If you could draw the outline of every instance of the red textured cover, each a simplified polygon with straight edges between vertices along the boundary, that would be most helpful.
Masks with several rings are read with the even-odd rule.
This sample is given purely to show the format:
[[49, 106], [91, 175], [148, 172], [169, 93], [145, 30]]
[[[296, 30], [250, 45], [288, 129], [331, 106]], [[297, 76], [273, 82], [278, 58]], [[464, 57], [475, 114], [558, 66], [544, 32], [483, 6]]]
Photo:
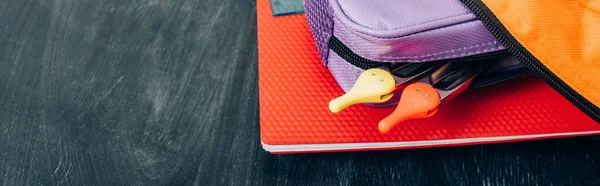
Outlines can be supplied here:
[[[531, 76], [514, 81], [481, 89], [471, 89], [439, 109], [438, 113], [432, 118], [406, 122], [396, 127], [389, 134], [381, 134], [377, 129], [378, 122], [392, 112], [394, 108], [372, 108], [362, 105], [353, 106], [337, 114], [329, 113], [328, 108], [328, 101], [344, 93], [320, 60], [304, 14], [278, 17], [272, 17], [268, 0], [257, 0], [258, 21], [260, 119], [261, 139], [264, 145], [273, 146], [283, 145], [322, 144], [325, 150], [309, 150], [314, 151], [337, 151], [341, 150], [326, 150], [327, 144], [334, 144], [420, 141], [425, 143], [401, 148], [419, 148], [433, 146], [476, 144], [595, 134], [600, 131], [600, 125], [587, 116], [550, 87], [536, 77]], [[456, 143], [450, 142], [428, 144], [427, 141], [486, 137], [518, 136], [553, 133], [568, 133], [564, 135], [518, 139], [501, 139], [482, 142]], [[397, 149], [394, 147], [367, 149]], [[342, 150], [366, 150], [358, 148]], [[286, 153], [285, 149], [276, 153]]]

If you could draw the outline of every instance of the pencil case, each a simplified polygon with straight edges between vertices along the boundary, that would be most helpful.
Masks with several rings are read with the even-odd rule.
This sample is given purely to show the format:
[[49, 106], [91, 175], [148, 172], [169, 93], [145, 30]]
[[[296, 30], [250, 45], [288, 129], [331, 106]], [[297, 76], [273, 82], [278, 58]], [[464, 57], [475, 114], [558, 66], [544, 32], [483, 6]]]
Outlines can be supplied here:
[[[484, 2], [451, 0], [445, 1], [405, 1], [315, 0], [304, 0], [304, 6], [308, 23], [322, 63], [331, 73], [345, 94], [333, 99], [328, 106], [332, 112], [337, 113], [355, 104], [363, 104], [373, 107], [385, 107], [396, 106], [396, 111], [379, 123], [379, 130], [385, 133], [401, 122], [410, 119], [426, 118], [435, 114], [440, 105], [450, 100], [464, 90], [483, 87], [506, 82], [530, 74], [535, 74], [541, 77], [580, 108], [593, 117], [598, 117], [598, 108], [592, 101], [600, 102], [599, 93], [593, 91], [600, 87], [600, 76], [594, 74], [584, 76], [594, 85], [579, 89], [580, 92], [591, 92], [588, 97], [579, 94], [577, 87], [582, 87], [575, 80], [581, 77], [575, 73], [561, 77], [556, 74], [565, 72], [559, 70], [555, 72], [548, 69], [547, 65], [559, 66], [568, 62], [555, 62], [549, 57], [549, 62], [540, 62], [506, 29], [506, 25], [497, 18]], [[587, 70], [600, 68], [598, 59], [583, 55], [584, 62], [568, 64], [581, 64], [574, 68]], [[571, 56], [575, 53], [565, 53], [554, 48], [549, 49], [538, 41], [531, 41], [532, 46], [556, 51], [555, 55]], [[594, 44], [590, 55], [598, 57], [600, 44]], [[508, 17], [510, 14], [502, 10], [500, 1], [489, 1]], [[516, 26], [527, 27], [514, 18], [506, 18]], [[550, 12], [554, 10], [534, 3], [534, 8]], [[522, 12], [523, 17], [543, 18], [530, 12]], [[562, 81], [566, 78], [575, 82], [571, 84]], [[530, 22], [530, 27], [536, 27], [538, 23]], [[574, 52], [583, 52], [576, 46]], [[525, 33], [523, 37], [536, 37]], [[593, 44], [593, 39], [598, 36], [593, 36], [589, 42]], [[523, 7], [530, 7], [524, 3]], [[584, 36], [591, 36], [590, 32]], [[591, 32], [596, 30], [583, 30]]]

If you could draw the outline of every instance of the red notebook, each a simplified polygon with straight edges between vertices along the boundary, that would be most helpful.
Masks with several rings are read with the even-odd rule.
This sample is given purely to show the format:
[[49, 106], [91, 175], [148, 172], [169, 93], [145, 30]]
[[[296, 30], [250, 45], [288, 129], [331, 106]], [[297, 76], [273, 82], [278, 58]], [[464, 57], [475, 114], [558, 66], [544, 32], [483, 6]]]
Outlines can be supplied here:
[[355, 105], [338, 114], [331, 113], [328, 109], [328, 102], [344, 93], [320, 60], [304, 14], [273, 17], [268, 0], [257, 0], [258, 24], [260, 120], [260, 134], [263, 148], [272, 153], [296, 153], [348, 151], [383, 150], [481, 144], [600, 134], [600, 124], [595, 122], [549, 86], [535, 76], [531, 76], [484, 88], [468, 90], [447, 104], [441, 107], [436, 115], [427, 119], [413, 120], [401, 124], [388, 133], [382, 135], [377, 128], [378, 122], [392, 112], [395, 108], [372, 108], [362, 105]]

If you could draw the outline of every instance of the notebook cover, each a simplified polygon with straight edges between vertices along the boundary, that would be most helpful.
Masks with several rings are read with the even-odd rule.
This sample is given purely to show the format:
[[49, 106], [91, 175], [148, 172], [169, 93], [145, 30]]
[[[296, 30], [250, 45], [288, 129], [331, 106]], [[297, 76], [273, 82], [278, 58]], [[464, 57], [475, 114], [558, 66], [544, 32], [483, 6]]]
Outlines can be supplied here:
[[439, 109], [438, 113], [431, 118], [405, 122], [386, 134], [379, 133], [377, 123], [392, 112], [394, 108], [372, 108], [362, 105], [355, 105], [336, 115], [328, 111], [328, 101], [344, 93], [320, 60], [304, 14], [273, 17], [269, 0], [257, 0], [258, 28], [260, 123], [260, 136], [264, 149], [272, 153], [293, 153], [384, 150], [481, 144], [600, 134], [600, 125], [590, 118], [534, 75], [493, 86], [477, 89], [470, 89]]

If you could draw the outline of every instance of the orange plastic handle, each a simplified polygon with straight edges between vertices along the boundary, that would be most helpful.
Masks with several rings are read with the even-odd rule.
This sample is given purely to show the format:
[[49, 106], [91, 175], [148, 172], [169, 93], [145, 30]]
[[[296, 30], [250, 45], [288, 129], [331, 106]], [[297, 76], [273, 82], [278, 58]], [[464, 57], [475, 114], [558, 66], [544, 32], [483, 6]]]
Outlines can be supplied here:
[[400, 123], [407, 120], [414, 119], [425, 118], [433, 116], [436, 112], [441, 100], [439, 93], [434, 89], [431, 85], [419, 82], [419, 83], [412, 84], [406, 87], [403, 92], [400, 100], [395, 110], [392, 114], [380, 121], [378, 127], [381, 133], [385, 133], [389, 132], [389, 131]]

